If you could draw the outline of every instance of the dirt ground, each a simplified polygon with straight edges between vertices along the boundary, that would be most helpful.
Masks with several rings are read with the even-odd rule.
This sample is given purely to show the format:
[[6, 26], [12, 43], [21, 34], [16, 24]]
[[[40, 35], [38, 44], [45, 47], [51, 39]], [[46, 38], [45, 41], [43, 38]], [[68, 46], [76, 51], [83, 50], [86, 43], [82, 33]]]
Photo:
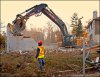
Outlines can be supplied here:
[[[35, 58], [35, 51], [36, 53], [35, 49], [34, 51], [25, 52], [21, 53], [17, 52], [13, 52], [2, 54], [1, 53], [0, 69], [0, 76], [3, 77], [82, 77], [82, 52], [78, 50], [75, 50], [75, 48], [73, 52], [73, 50], [69, 52], [65, 51], [51, 50], [47, 50], [45, 58], [45, 71], [41, 72], [38, 67], [38, 62]], [[86, 70], [86, 77], [100, 77], [99, 71], [98, 73], [97, 70], [93, 69], [88, 69], [90, 70]], [[97, 54], [93, 54], [92, 57], [93, 58], [97, 56]], [[90, 66], [88, 65], [86, 65], [86, 68]]]

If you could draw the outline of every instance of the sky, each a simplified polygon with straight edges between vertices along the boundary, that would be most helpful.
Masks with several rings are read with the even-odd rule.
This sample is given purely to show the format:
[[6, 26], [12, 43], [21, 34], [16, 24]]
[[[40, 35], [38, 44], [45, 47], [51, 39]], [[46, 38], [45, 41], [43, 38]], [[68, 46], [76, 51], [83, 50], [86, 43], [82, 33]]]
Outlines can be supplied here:
[[[3, 25], [7, 25], [7, 23], [11, 23], [15, 18], [17, 14], [24, 12], [26, 10], [31, 7], [39, 4], [44, 3], [48, 5], [50, 9], [52, 9], [55, 14], [63, 20], [61, 21], [64, 21], [68, 29], [69, 30], [70, 30], [70, 26], [69, 26], [71, 23], [71, 18], [74, 12], [78, 13], [78, 16], [81, 17], [83, 16], [82, 22], [84, 26], [86, 25], [86, 21], [88, 21], [88, 20], [93, 18], [93, 11], [96, 10], [98, 14], [97, 16], [100, 16], [99, 7], [99, 1], [1, 1], [1, 22], [5, 24]], [[51, 20], [49, 18], [42, 14], [42, 15], [38, 17], [32, 16], [31, 16], [27, 22], [27, 28], [29, 31], [31, 27], [32, 28], [37, 27], [42, 28], [47, 26], [47, 22], [51, 22]]]

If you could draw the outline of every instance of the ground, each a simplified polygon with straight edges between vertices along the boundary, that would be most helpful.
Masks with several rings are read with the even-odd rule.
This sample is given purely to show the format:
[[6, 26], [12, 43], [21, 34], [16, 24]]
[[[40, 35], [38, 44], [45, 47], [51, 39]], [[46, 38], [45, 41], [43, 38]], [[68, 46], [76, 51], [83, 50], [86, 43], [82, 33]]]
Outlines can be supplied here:
[[[38, 62], [35, 58], [35, 54], [36, 50], [25, 53], [13, 52], [2, 54], [1, 53], [0, 69], [0, 73], [1, 77], [75, 77], [79, 76], [81, 77], [82, 75], [82, 52], [78, 49], [62, 51], [60, 50], [61, 51], [55, 50], [49, 50], [51, 49], [47, 50], [45, 58], [46, 63], [45, 67], [45, 71], [41, 72], [38, 67]], [[91, 70], [87, 71], [86, 69], [86, 73], [87, 77], [98, 77], [100, 76], [96, 70]], [[94, 58], [98, 55], [96, 54], [92, 54], [92, 58]], [[89, 67], [89, 65], [86, 65], [86, 67]]]

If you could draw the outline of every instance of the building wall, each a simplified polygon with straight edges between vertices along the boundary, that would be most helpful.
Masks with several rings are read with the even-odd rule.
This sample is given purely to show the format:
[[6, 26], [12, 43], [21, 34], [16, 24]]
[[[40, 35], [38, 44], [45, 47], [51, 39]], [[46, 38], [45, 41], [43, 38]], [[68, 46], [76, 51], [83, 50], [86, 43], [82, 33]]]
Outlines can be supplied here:
[[95, 34], [94, 41], [98, 44], [100, 44], [100, 40], [99, 42], [100, 38], [100, 21], [99, 20], [95, 20], [97, 21], [94, 21], [95, 27], [94, 34], [95, 32], [94, 36]]
[[100, 34], [96, 34], [95, 37], [94, 42], [95, 40], [96, 44], [100, 44]]
[[[37, 44], [35, 40], [31, 38], [23, 38], [23, 36], [14, 36], [10, 33], [9, 32], [8, 28], [7, 30], [7, 51], [14, 51], [23, 50], [21, 51], [34, 50], [32, 49], [38, 47], [37, 46]], [[32, 47], [33, 47], [34, 48], [32, 48]]]
[[95, 42], [95, 34], [96, 28], [95, 30], [96, 23], [95, 25], [95, 21], [94, 19], [92, 24], [93, 26], [93, 33], [92, 31], [93, 37], [93, 42]]
[[24, 51], [27, 50], [33, 50], [32, 46], [33, 47], [36, 48], [37, 47], [37, 43], [33, 40], [35, 39], [29, 38], [25, 38], [18, 36], [11, 36], [13, 37], [9, 37], [9, 51], [20, 50]]
[[99, 40], [100, 36], [100, 21], [98, 20], [94, 20], [87, 26], [89, 26], [88, 29], [89, 36], [90, 38], [90, 43], [93, 44], [100, 44], [100, 40], [99, 42], [100, 38]]
[[94, 22], [95, 24], [95, 34], [99, 34], [100, 36], [100, 21], [98, 20]]
[[90, 38], [90, 40], [93, 40], [94, 36], [94, 26], [92, 22], [91, 21], [89, 28], [88, 27], [88, 31]]

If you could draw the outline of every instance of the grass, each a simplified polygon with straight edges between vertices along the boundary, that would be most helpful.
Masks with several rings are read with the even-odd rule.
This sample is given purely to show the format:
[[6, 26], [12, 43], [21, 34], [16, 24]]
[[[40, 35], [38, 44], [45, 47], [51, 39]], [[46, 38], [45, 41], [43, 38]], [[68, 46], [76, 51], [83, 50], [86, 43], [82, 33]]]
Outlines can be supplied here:
[[79, 52], [47, 52], [46, 55], [45, 62], [46, 60], [45, 71], [46, 69], [45, 74], [43, 72], [42, 74], [39, 72], [37, 71], [39, 70], [38, 65], [38, 61], [34, 58], [35, 54], [34, 50], [33, 52], [30, 52], [26, 54], [22, 54], [22, 55], [16, 52], [7, 53], [3, 55], [1, 55], [0, 68], [0, 73], [2, 77], [7, 77], [11, 75], [11, 76], [24, 77], [51, 77], [52, 73], [59, 71], [70, 70], [72, 70], [74, 68], [75, 70], [82, 69], [80, 68], [70, 66], [72, 65], [76, 65], [80, 67], [82, 67], [82, 54]]

